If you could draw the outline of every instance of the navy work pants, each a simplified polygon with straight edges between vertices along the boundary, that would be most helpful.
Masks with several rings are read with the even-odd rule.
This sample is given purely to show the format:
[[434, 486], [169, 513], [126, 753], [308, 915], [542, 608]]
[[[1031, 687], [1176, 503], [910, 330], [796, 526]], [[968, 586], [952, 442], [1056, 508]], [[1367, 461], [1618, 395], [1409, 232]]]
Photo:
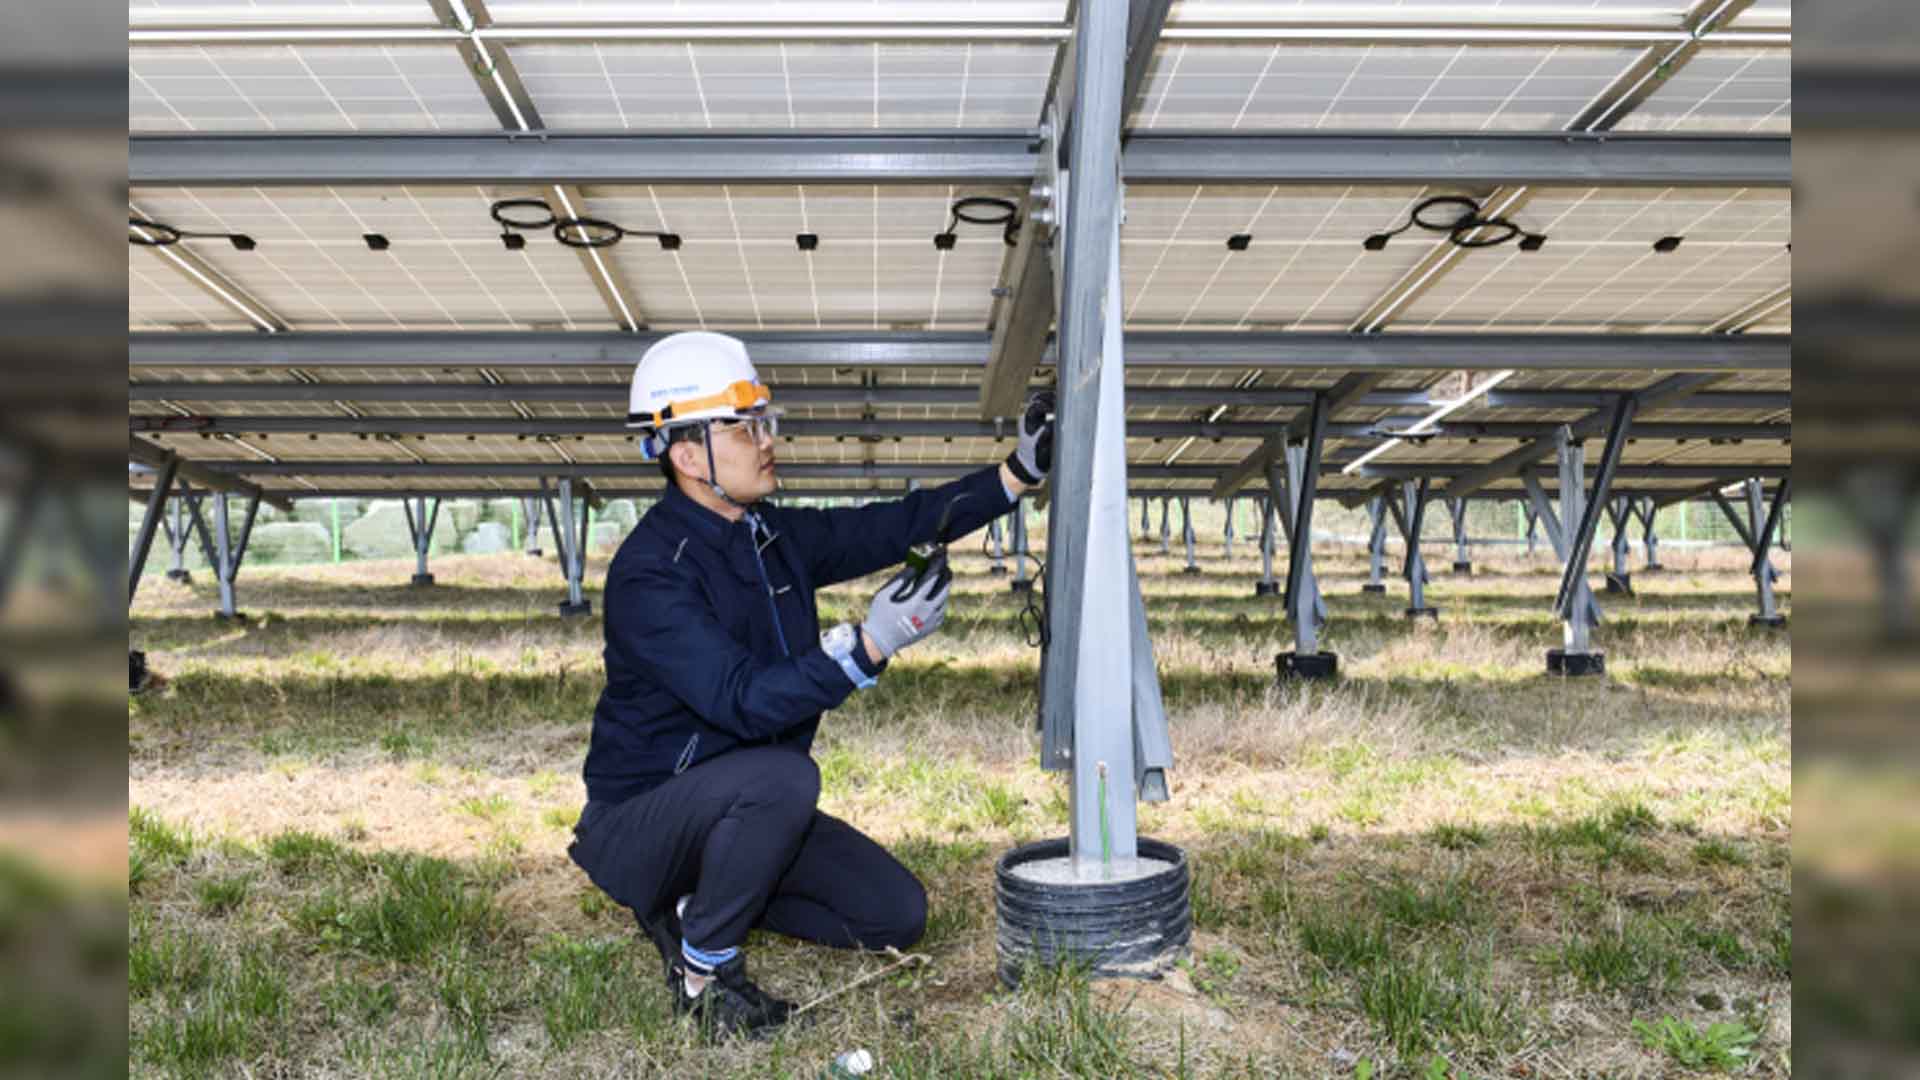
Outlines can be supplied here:
[[621, 904], [647, 916], [669, 909], [682, 895], [691, 895], [682, 923], [683, 938], [695, 947], [710, 952], [740, 945], [754, 926], [840, 948], [908, 948], [923, 936], [927, 895], [918, 880], [880, 845], [846, 823], [815, 809], [821, 783], [817, 766], [806, 752], [788, 748], [756, 747], [726, 753], [688, 769], [658, 787], [619, 804], [590, 802], [583, 812], [569, 853], [596, 885]]

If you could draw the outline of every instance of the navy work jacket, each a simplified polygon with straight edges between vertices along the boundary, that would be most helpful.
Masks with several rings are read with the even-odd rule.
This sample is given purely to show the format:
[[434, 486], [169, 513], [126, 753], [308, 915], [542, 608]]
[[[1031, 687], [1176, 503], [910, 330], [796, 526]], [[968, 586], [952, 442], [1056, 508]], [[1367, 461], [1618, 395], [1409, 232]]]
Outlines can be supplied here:
[[838, 706], [855, 688], [847, 674], [822, 648], [815, 589], [874, 573], [901, 561], [912, 544], [934, 540], [942, 515], [957, 497], [947, 531], [957, 539], [1013, 508], [995, 465], [939, 487], [863, 507], [828, 510], [759, 504], [753, 508], [773, 537], [756, 540], [746, 519], [731, 523], [671, 486], [630, 532], [610, 563], [603, 599], [607, 683], [595, 710], [584, 775], [589, 801], [622, 802], [655, 787], [680, 771], [734, 748], [779, 743], [807, 752], [824, 711]]

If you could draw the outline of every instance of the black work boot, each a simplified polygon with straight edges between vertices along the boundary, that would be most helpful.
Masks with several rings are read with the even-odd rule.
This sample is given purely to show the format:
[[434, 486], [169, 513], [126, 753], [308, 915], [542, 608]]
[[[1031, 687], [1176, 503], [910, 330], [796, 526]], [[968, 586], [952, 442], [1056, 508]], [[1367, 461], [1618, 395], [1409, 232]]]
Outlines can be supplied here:
[[698, 995], [690, 995], [685, 987], [685, 961], [675, 962], [671, 976], [675, 1015], [691, 1015], [714, 1037], [733, 1035], [764, 1037], [786, 1022], [794, 1006], [763, 992], [747, 977], [744, 957], [738, 955], [715, 969], [712, 977]]
[[646, 916], [635, 910], [636, 921], [659, 952], [663, 963], [663, 975], [670, 987], [680, 985], [676, 980], [675, 969], [681, 959], [681, 925], [674, 907], [669, 906]]

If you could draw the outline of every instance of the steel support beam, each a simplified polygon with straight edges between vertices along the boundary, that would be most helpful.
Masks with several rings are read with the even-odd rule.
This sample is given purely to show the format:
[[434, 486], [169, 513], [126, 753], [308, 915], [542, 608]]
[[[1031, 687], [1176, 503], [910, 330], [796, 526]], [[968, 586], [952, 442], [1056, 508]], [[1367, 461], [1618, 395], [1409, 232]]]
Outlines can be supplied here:
[[1048, 579], [1049, 643], [1042, 676], [1046, 730], [1072, 732], [1069, 851], [1075, 876], [1088, 880], [1132, 876], [1137, 865], [1137, 802], [1142, 774], [1136, 769], [1141, 733], [1166, 722], [1141, 695], [1140, 675], [1153, 672], [1127, 532], [1124, 375], [1121, 325], [1119, 147], [1128, 26], [1126, 5], [1090, 2], [1079, 7], [1074, 38], [1072, 128], [1066, 152], [1073, 181], [1065, 193], [1056, 276], [1061, 283], [1058, 433], [1051, 484]]
[[[632, 435], [623, 418], [524, 419], [519, 417], [409, 416], [356, 416], [130, 415], [129, 431], [136, 434], [277, 434], [588, 436], [630, 439]], [[781, 435], [798, 438], [1005, 438], [1010, 430], [1006, 425], [982, 420], [894, 419], [819, 419], [788, 417], [781, 420]], [[1247, 421], [1167, 421], [1130, 420], [1125, 427], [1129, 439], [1267, 440], [1273, 431], [1272, 424]], [[1670, 439], [1745, 440], [1790, 439], [1791, 424], [1703, 423], [1636, 424], [1636, 440]], [[1486, 422], [1467, 424], [1439, 424], [1419, 437], [1449, 440], [1491, 438], [1537, 438], [1550, 435], [1554, 424]], [[1392, 433], [1391, 425], [1376, 423], [1328, 423], [1326, 438], [1373, 438]], [[1260, 473], [1256, 468], [1233, 481], [1235, 491]], [[1248, 458], [1264, 467], [1264, 448]]]
[[1230, 497], [1224, 501], [1225, 521], [1223, 537], [1224, 545], [1224, 558], [1230, 563], [1233, 556], [1233, 542], [1235, 538], [1234, 519], [1234, 499]]
[[1446, 502], [1452, 527], [1455, 551], [1452, 569], [1455, 573], [1472, 574], [1472, 564], [1467, 533], [1466, 515], [1468, 503], [1465, 498], [1447, 498]]
[[1161, 502], [1160, 531], [1159, 536], [1160, 540], [1161, 554], [1165, 556], [1170, 555], [1170, 515], [1171, 497], [1162, 497]]
[[[201, 504], [202, 494], [190, 490], [183, 481], [181, 494], [185, 499], [205, 557], [215, 576], [220, 600], [215, 616], [226, 621], [242, 618], [236, 607], [236, 582], [262, 497], [257, 488], [247, 496], [246, 509], [239, 537], [234, 538], [229, 517], [228, 492], [220, 490], [212, 491], [214, 525], [210, 533]], [[182, 461], [182, 476], [187, 463]]]
[[192, 578], [185, 566], [185, 552], [188, 540], [189, 527], [186, 520], [184, 502], [178, 498], [169, 499], [169, 518], [163, 518], [162, 523], [166, 533], [171, 553], [170, 564], [166, 574], [169, 580], [187, 584]]
[[1610, 547], [1613, 567], [1606, 576], [1606, 588], [1609, 593], [1632, 593], [1631, 573], [1628, 561], [1630, 540], [1628, 530], [1633, 514], [1633, 501], [1629, 497], [1615, 494], [1609, 501], [1606, 510], [1607, 517], [1612, 529]]
[[435, 583], [433, 575], [429, 572], [428, 562], [433, 533], [436, 527], [442, 500], [438, 498], [432, 498], [430, 512], [428, 496], [420, 495], [411, 500], [402, 499], [402, 508], [416, 557], [416, 570], [409, 584], [418, 587], [430, 586]]
[[1277, 657], [1280, 672], [1310, 677], [1322, 677], [1334, 674], [1332, 655], [1319, 651], [1318, 633], [1325, 621], [1325, 611], [1312, 565], [1312, 525], [1330, 397], [1321, 393], [1310, 407], [1304, 441], [1287, 446], [1288, 497], [1292, 503], [1287, 577], [1282, 599], [1294, 632], [1295, 652]]
[[990, 561], [989, 573], [996, 576], [1006, 574], [1001, 523], [998, 517], [988, 523], [985, 547]]
[[[1458, 498], [1473, 494], [1488, 485], [1517, 475], [1556, 451], [1558, 432], [1551, 436], [1538, 439], [1488, 464], [1471, 470], [1448, 485], [1446, 495]], [[1649, 388], [1617, 397], [1632, 401], [1635, 412], [1669, 408], [1715, 381], [1715, 377], [1707, 374], [1689, 373], [1669, 376]], [[1573, 439], [1580, 439], [1602, 430], [1617, 409], [1617, 404], [1613, 409], [1596, 411], [1571, 426]]]
[[[778, 184], [933, 184], [1026, 186], [1035, 175], [1033, 141], [1027, 131], [875, 134], [678, 135], [577, 133], [241, 134], [225, 133], [139, 134], [129, 137], [129, 182], [140, 187], [411, 186]], [[1760, 135], [1366, 132], [1187, 135], [1140, 132], [1130, 137], [1121, 164], [1129, 184], [1167, 184], [1659, 187], [1787, 187], [1791, 178], [1790, 138]]]
[[[178, 462], [176, 473], [180, 479], [211, 490], [251, 497], [260, 496], [261, 488], [233, 475], [236, 469], [212, 467], [182, 457]], [[174, 452], [139, 438], [130, 436], [129, 449], [129, 461], [154, 469], [162, 467], [166, 461], [176, 456]], [[274, 497], [267, 500], [269, 505], [291, 513], [292, 501], [284, 497]], [[229, 467], [235, 463], [220, 463]]]
[[1272, 495], [1260, 497], [1261, 517], [1261, 528], [1259, 542], [1261, 557], [1261, 574], [1255, 588], [1255, 597], [1277, 595], [1278, 585], [1274, 575], [1273, 564], [1278, 531], [1276, 498]]
[[1389, 500], [1388, 507], [1402, 535], [1406, 547], [1401, 574], [1409, 584], [1409, 605], [1405, 613], [1409, 617], [1437, 617], [1439, 610], [1426, 604], [1424, 588], [1429, 578], [1421, 546], [1421, 539], [1426, 511], [1432, 500], [1431, 481], [1427, 478], [1402, 481], [1400, 497], [1397, 501]]
[[1180, 500], [1182, 515], [1182, 532], [1186, 558], [1186, 564], [1182, 572], [1190, 575], [1202, 572], [1196, 561], [1196, 535], [1191, 516], [1191, 496], [1182, 496]]
[[541, 519], [541, 505], [539, 496], [529, 495], [522, 498], [527, 531], [525, 536], [524, 553], [529, 556], [537, 558], [542, 556], [543, 552], [539, 545], [538, 534], [539, 523]]
[[576, 476], [561, 476], [557, 484], [558, 507], [544, 477], [541, 482], [542, 497], [566, 586], [566, 597], [558, 606], [559, 614], [564, 617], [591, 615], [591, 604], [583, 596], [585, 548], [589, 533], [587, 500], [575, 498]]
[[[1555, 616], [1577, 622], [1578, 591], [1586, 579], [1586, 564], [1601, 513], [1611, 495], [1611, 488], [1637, 405], [1637, 397], [1625, 394], [1615, 407], [1609, 423], [1607, 438], [1591, 494], [1581, 492], [1578, 523], [1568, 541], [1566, 562], [1554, 607]], [[1583, 473], [1580, 469], [1569, 470], [1563, 459], [1561, 482], [1564, 521], [1574, 516], [1565, 511], [1568, 490], [1581, 488]], [[1566, 437], [1571, 441], [1572, 437], [1570, 429]]]
[[1764, 502], [1762, 486], [1758, 479], [1749, 478], [1743, 485], [1748, 520], [1751, 552], [1750, 572], [1755, 581], [1758, 598], [1758, 611], [1750, 620], [1751, 624], [1777, 627], [1785, 625], [1785, 617], [1778, 613], [1774, 587], [1779, 575], [1771, 562], [1769, 550], [1778, 534], [1783, 519], [1784, 509], [1790, 499], [1791, 479], [1787, 477], [1781, 480], [1774, 493], [1770, 505]]
[[1656, 531], [1656, 524], [1658, 509], [1653, 498], [1641, 496], [1630, 499], [1634, 516], [1638, 518], [1643, 527], [1644, 571], [1655, 572], [1664, 569], [1658, 560], [1658, 539]]
[[[1746, 372], [1791, 370], [1791, 341], [1784, 335], [1513, 333], [1466, 334], [1418, 332], [1365, 334], [1293, 331], [1155, 331], [1128, 334], [1127, 367], [1154, 368], [1217, 367], [1364, 371], [1524, 369], [1550, 371]], [[661, 333], [522, 331], [387, 332], [383, 331], [254, 335], [144, 332], [129, 335], [129, 367], [356, 369], [429, 367], [434, 369], [596, 367], [630, 370]], [[985, 368], [991, 342], [988, 334], [966, 331], [835, 331], [747, 331], [739, 334], [760, 368], [938, 367]], [[1042, 363], [1058, 363], [1051, 350]]]
[[1385, 538], [1387, 519], [1386, 504], [1387, 498], [1381, 495], [1374, 495], [1367, 499], [1367, 509], [1370, 523], [1368, 545], [1369, 577], [1361, 590], [1366, 593], [1385, 593], [1384, 572]]
[[127, 603], [130, 609], [138, 588], [156, 532], [162, 521], [178, 465], [178, 457], [170, 457], [156, 475], [153, 488], [147, 502], [128, 562]]
[[[129, 402], [332, 402], [428, 404], [502, 404], [504, 400], [575, 405], [598, 404], [625, 406], [630, 387], [624, 382], [458, 383], [339, 382], [335, 383], [137, 381], [126, 386]], [[978, 389], [967, 385], [900, 384], [864, 386], [784, 385], [776, 377], [768, 382], [781, 406], [848, 405], [879, 407], [970, 404]], [[1192, 388], [1128, 387], [1129, 404], [1140, 407], [1301, 407], [1310, 403], [1314, 391], [1282, 388]], [[1487, 394], [1492, 408], [1589, 410], [1609, 406], [1614, 395], [1559, 390], [1505, 396], [1496, 391]], [[1791, 394], [1704, 392], [1664, 407], [1670, 410], [1763, 411], [1792, 409]], [[1353, 403], [1356, 407], [1426, 409], [1432, 405], [1426, 390], [1397, 390], [1368, 393]], [[1436, 426], [1437, 430], [1489, 435], [1531, 426], [1448, 421]], [[167, 430], [195, 430], [184, 422]], [[1780, 424], [1780, 435], [1790, 434], [1790, 425]], [[1750, 437], [1773, 437], [1772, 431]], [[1392, 419], [1375, 423], [1407, 423]]]

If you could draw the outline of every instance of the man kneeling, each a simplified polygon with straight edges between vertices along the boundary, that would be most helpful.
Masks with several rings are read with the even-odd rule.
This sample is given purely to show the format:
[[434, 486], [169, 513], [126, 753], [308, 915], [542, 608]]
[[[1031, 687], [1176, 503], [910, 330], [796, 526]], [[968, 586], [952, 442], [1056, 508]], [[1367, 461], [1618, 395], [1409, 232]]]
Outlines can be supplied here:
[[892, 655], [937, 630], [944, 618], [951, 575], [943, 564], [901, 571], [875, 596], [864, 622], [820, 632], [815, 590], [900, 563], [911, 545], [965, 535], [1015, 507], [1021, 494], [1044, 480], [1052, 446], [1051, 398], [1038, 394], [1022, 420], [1018, 448], [1002, 463], [938, 488], [851, 510], [788, 509], [760, 502], [775, 491], [776, 414], [741, 341], [721, 334], [694, 332], [668, 336], [648, 350], [634, 373], [629, 420], [668, 480], [664, 496], [629, 533], [609, 567], [604, 596], [607, 685], [597, 704], [584, 772], [588, 798], [568, 853], [602, 890], [631, 909], [660, 952], [676, 1008], [726, 1032], [761, 1033], [784, 1022], [792, 1008], [749, 981], [739, 947], [754, 926], [839, 948], [909, 948], [923, 934], [928, 901], [919, 880], [870, 837], [816, 808], [821, 778], [809, 751], [822, 714], [880, 676]]

